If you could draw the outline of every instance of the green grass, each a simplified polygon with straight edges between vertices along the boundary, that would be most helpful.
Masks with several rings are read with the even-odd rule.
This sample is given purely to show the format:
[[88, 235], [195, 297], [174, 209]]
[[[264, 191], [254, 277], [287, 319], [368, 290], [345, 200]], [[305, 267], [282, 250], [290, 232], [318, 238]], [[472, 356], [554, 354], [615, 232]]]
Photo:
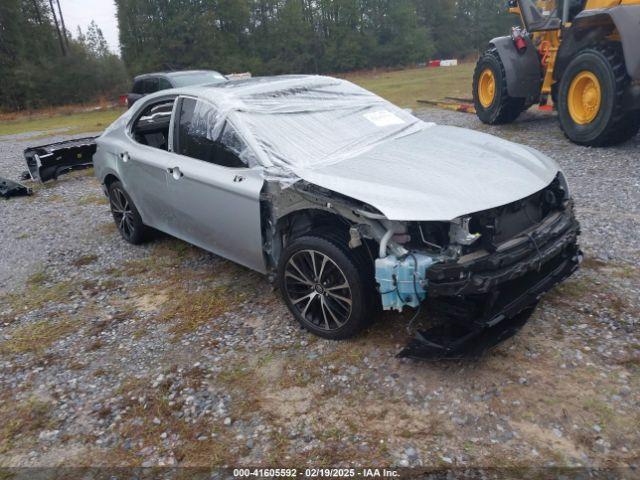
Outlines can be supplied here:
[[0, 135], [9, 135], [30, 132], [43, 132], [33, 138], [50, 136], [57, 133], [72, 134], [76, 134], [102, 131], [125, 111], [121, 108], [112, 108], [88, 112], [63, 114], [44, 115], [19, 117], [13, 120], [2, 120], [0, 123]]
[[32, 323], [23, 325], [12, 331], [9, 339], [0, 344], [0, 354], [4, 355], [13, 354], [20, 354], [29, 352], [38, 353], [45, 351], [52, 344], [58, 340], [76, 331], [81, 324], [80, 320], [74, 319], [75, 320], [65, 319], [57, 320], [50, 318]]
[[[441, 100], [445, 97], [458, 97], [467, 98], [471, 96], [471, 83], [474, 65], [469, 63], [449, 68], [417, 68], [393, 71], [371, 71], [345, 74], [344, 77], [402, 107], [418, 107], [417, 100]], [[18, 114], [13, 118], [2, 118], [0, 122], [0, 135], [12, 135], [30, 132], [37, 132], [31, 139], [42, 138], [61, 133], [68, 135], [102, 131], [124, 112], [124, 108], [107, 108], [89, 112], [74, 112], [63, 109], [35, 115], [26, 115]]]
[[[457, 67], [443, 68], [424, 68], [393, 71], [370, 71], [345, 74], [345, 78], [383, 97], [400, 106], [414, 108], [418, 106], [417, 99], [441, 100], [448, 96], [467, 98], [471, 96], [471, 84], [474, 64], [463, 64]], [[33, 115], [16, 114], [15, 118], [11, 117], [0, 118], [0, 136], [32, 132], [40, 132], [31, 138], [42, 138], [59, 133], [70, 134], [77, 134], [102, 131], [124, 112], [124, 108], [109, 108], [87, 112], [74, 112], [63, 108], [59, 110], [54, 109], [50, 112]]]
[[472, 80], [474, 64], [470, 63], [460, 65], [456, 67], [436, 68], [425, 68], [401, 70], [397, 71], [366, 72], [343, 75], [345, 78], [369, 90], [402, 107], [409, 107], [414, 108], [418, 106], [417, 99], [434, 100], [442, 100], [446, 97], [470, 98], [472, 94]]

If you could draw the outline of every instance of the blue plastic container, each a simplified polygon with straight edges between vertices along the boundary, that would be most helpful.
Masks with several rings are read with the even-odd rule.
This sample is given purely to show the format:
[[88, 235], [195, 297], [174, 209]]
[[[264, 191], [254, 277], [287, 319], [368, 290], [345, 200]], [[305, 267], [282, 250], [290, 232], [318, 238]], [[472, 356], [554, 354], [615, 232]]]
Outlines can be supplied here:
[[402, 311], [405, 306], [416, 308], [427, 297], [427, 287], [426, 272], [435, 262], [431, 257], [421, 254], [411, 254], [400, 259], [394, 255], [390, 255], [384, 258], [377, 259], [375, 263], [376, 275], [376, 280], [379, 286], [384, 310]]

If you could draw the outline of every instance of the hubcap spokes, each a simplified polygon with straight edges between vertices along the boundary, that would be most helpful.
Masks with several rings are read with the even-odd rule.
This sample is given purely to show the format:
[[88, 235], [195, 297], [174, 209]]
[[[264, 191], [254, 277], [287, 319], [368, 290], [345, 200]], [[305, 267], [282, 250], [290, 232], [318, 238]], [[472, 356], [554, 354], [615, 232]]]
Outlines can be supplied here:
[[133, 219], [133, 213], [129, 203], [123, 191], [117, 188], [112, 190], [110, 198], [110, 204], [112, 213], [119, 230], [126, 238], [130, 238], [134, 230]]
[[310, 250], [305, 250], [296, 253], [289, 260], [286, 266], [284, 276], [286, 292], [291, 303], [306, 320], [319, 328], [326, 330], [334, 330], [343, 326], [348, 320], [351, 314], [352, 306], [351, 290], [345, 275], [335, 262], [321, 252]]

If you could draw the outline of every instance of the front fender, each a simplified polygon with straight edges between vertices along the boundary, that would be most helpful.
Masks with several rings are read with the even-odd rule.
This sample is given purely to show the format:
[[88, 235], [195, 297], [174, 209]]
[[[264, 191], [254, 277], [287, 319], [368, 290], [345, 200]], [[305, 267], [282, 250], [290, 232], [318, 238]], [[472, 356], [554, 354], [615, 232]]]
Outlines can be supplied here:
[[490, 46], [496, 49], [504, 66], [506, 75], [508, 96], [516, 98], [526, 98], [526, 103], [531, 104], [536, 103], [539, 99], [542, 80], [542, 75], [540, 61], [537, 50], [529, 38], [525, 39], [527, 43], [527, 47], [525, 51], [521, 53], [517, 51], [511, 36], [499, 37], [490, 41]]
[[623, 5], [612, 8], [584, 11], [575, 17], [572, 26], [564, 33], [565, 37], [558, 53], [558, 59], [554, 78], [559, 79], [577, 51], [595, 43], [613, 32], [614, 28], [618, 30], [621, 40], [627, 72], [632, 79], [640, 81], [640, 5]]

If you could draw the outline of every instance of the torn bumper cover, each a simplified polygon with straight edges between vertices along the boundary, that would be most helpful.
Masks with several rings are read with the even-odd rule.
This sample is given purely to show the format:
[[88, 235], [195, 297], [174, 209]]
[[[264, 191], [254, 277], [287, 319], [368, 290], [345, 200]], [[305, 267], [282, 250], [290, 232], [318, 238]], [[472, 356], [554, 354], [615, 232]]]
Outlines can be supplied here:
[[32, 189], [18, 182], [1, 177], [0, 178], [0, 197], [7, 198], [19, 196], [28, 196], [32, 194]]
[[96, 151], [96, 137], [88, 137], [79, 139], [55, 143], [26, 149], [24, 155], [27, 166], [32, 179], [43, 183], [51, 179], [55, 179], [60, 175], [76, 169], [90, 168], [93, 164], [93, 156]]
[[525, 322], [542, 295], [567, 278], [576, 271], [581, 261], [582, 255], [577, 244], [580, 228], [570, 204], [564, 211], [556, 212], [535, 228], [499, 246], [494, 253], [474, 253], [461, 258], [456, 262], [433, 265], [426, 273], [430, 306], [444, 316], [448, 323], [426, 331], [418, 332], [415, 339], [399, 353], [399, 357], [426, 358], [435, 359], [473, 357], [481, 355], [484, 351], [516, 333]]

